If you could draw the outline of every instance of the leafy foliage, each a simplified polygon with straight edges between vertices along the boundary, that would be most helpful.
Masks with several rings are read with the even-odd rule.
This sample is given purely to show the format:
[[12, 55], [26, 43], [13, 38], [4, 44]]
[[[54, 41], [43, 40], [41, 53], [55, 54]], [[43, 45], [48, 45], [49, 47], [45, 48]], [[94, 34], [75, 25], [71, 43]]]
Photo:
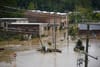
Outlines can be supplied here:
[[23, 15], [23, 11], [19, 11], [17, 8], [17, 0], [0, 0], [0, 17], [7, 17], [5, 18], [10, 17], [22, 17]]
[[9, 0], [11, 1], [7, 0], [1, 0], [1, 3], [4, 4], [4, 3], [10, 6], [16, 6], [24, 9], [28, 9], [29, 8], [29, 4], [32, 3], [34, 4], [34, 9], [44, 10], [49, 11], [58, 11], [62, 12], [72, 10], [74, 10], [76, 6], [89, 7], [93, 8], [94, 9], [100, 9], [99, 6], [100, 8], [100, 1], [98, 0]]
[[77, 25], [70, 25], [68, 32], [69, 35], [73, 37], [75, 37], [76, 36], [78, 32]]
[[94, 20], [99, 21], [100, 21], [100, 13], [94, 13], [92, 17]]
[[29, 11], [30, 10], [33, 10], [35, 8], [33, 3], [31, 1], [28, 6]]

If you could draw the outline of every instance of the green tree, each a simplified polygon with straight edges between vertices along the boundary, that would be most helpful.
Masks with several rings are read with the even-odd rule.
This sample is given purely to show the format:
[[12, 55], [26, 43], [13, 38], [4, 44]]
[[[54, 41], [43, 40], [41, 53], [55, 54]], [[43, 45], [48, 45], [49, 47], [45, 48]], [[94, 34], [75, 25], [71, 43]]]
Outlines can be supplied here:
[[5, 18], [9, 17], [13, 18], [11, 17], [22, 17], [23, 15], [23, 11], [18, 10], [17, 7], [18, 9], [17, 4], [17, 0], [0, 0], [0, 17], [7, 17]]
[[71, 38], [75, 38], [78, 32], [77, 25], [70, 25], [68, 32], [69, 35], [73, 37]]
[[35, 9], [35, 4], [34, 6], [33, 2], [30, 2], [28, 6], [28, 9], [31, 10]]
[[100, 13], [94, 13], [92, 18], [97, 21], [100, 21]]

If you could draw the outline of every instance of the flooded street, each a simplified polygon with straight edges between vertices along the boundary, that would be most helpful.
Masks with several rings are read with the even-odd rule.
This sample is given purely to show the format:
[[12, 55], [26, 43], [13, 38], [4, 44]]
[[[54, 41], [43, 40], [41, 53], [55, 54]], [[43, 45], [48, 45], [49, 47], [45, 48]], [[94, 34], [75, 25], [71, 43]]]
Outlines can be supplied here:
[[34, 51], [28, 51], [17, 53], [18, 55], [16, 58], [16, 66], [19, 67], [61, 67], [70, 66], [75, 67], [76, 64], [77, 54], [72, 51], [73, 50], [73, 46], [70, 46], [67, 50], [67, 47], [63, 48], [65, 47], [61, 48], [62, 52], [63, 53], [46, 53], [46, 54], [39, 52], [32, 50]]
[[[77, 64], [77, 59], [79, 59], [80, 55], [77, 53], [73, 51], [74, 45], [75, 47], [75, 42], [70, 42], [68, 47], [67, 43], [66, 45], [66, 41], [65, 41], [61, 44], [64, 46], [60, 48], [60, 46], [58, 49], [62, 50], [62, 53], [54, 53], [56, 52], [48, 53], [42, 53], [38, 51], [37, 52], [37, 48], [40, 46], [36, 46], [36, 48], [32, 48], [31, 50], [19, 51], [16, 52], [17, 54], [16, 58], [13, 58], [11, 62], [11, 59], [9, 64], [9, 62], [0, 62], [0, 67], [78, 67]], [[100, 50], [100, 44], [99, 40], [90, 40], [89, 54], [95, 57], [98, 57], [98, 60], [92, 59], [94, 58], [89, 57], [88, 66], [89, 67], [100, 67], [100, 52], [99, 54]], [[84, 61], [82, 65], [81, 63], [81, 67], [84, 67]], [[82, 57], [84, 60], [84, 55]], [[84, 40], [84, 44], [85, 46], [85, 42]]]
[[89, 49], [89, 54], [95, 57], [98, 57], [98, 60], [96, 60], [92, 58], [89, 57], [89, 67], [100, 67], [100, 40], [89, 40], [91, 41]]

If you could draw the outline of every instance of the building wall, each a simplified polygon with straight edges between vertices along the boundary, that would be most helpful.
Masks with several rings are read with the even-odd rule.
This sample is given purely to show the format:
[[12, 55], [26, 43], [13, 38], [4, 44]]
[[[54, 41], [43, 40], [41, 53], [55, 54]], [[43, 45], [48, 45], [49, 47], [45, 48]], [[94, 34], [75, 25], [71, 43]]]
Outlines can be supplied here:
[[44, 23], [43, 25], [40, 23], [34, 23], [30, 24], [28, 19], [26, 18], [22, 19], [24, 18], [20, 19], [22, 18], [2, 18], [4, 19], [0, 18], [0, 29], [2, 26], [4, 30], [5, 28], [9, 31], [15, 32], [18, 33], [29, 34], [33, 34], [34, 36], [37, 35], [41, 34], [41, 36], [44, 32], [42, 31], [45, 29], [43, 27]]
[[[10, 29], [8, 30], [10, 30], [21, 33], [26, 34], [40, 35], [39, 34], [39, 25], [19, 25], [13, 24], [9, 24], [8, 26]], [[13, 29], [11, 29], [11, 28], [12, 28]], [[13, 30], [14, 29], [16, 30]]]
[[59, 14], [53, 14], [55, 13], [51, 14], [50, 12], [45, 12], [44, 14], [44, 11], [39, 11], [39, 12], [35, 10], [36, 11], [31, 12], [33, 11], [26, 11], [25, 14], [27, 19], [28, 17], [29, 21], [32, 21], [36, 23], [36, 22], [39, 23], [39, 22], [42, 23], [48, 23], [53, 24], [55, 20], [56, 22], [56, 24], [61, 24], [59, 23], [66, 22], [67, 24], [67, 20], [65, 19], [67, 19], [65, 14], [61, 13], [63, 14], [62, 16], [59, 12]]

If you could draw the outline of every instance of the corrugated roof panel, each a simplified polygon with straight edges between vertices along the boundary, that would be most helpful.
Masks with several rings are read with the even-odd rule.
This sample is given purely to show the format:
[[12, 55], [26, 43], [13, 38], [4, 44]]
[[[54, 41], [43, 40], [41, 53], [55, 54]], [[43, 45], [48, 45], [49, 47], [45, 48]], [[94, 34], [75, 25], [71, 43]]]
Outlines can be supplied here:
[[[100, 24], [90, 24], [90, 28], [88, 29], [93, 30], [100, 30]], [[79, 24], [78, 26], [79, 30], [87, 30], [87, 24]]]

